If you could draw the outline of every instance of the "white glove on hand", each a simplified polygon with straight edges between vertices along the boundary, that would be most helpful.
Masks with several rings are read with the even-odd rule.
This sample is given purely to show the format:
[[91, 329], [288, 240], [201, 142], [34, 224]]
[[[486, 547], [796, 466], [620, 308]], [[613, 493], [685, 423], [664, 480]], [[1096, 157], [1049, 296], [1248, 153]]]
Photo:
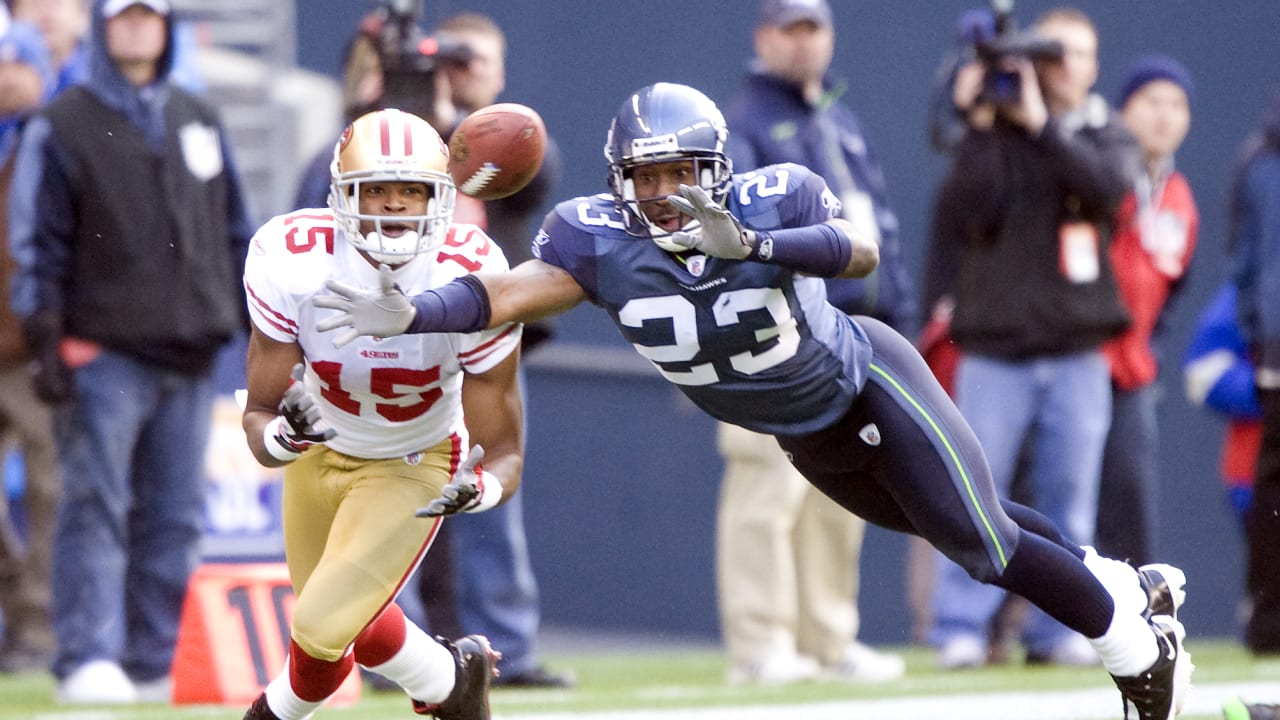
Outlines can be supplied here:
[[680, 185], [679, 194], [669, 195], [667, 199], [683, 213], [699, 221], [700, 227], [689, 232], [677, 231], [670, 235], [671, 242], [686, 248], [700, 251], [712, 257], [740, 260], [747, 258], [752, 249], [752, 239], [754, 234], [744, 228], [730, 212], [713, 201], [705, 189], [700, 186]]
[[278, 406], [278, 416], [266, 425], [264, 439], [268, 452], [276, 458], [287, 462], [294, 459], [312, 445], [324, 442], [336, 436], [336, 430], [332, 428], [320, 428], [321, 411], [313, 396], [304, 389], [304, 367], [301, 362], [292, 367], [291, 381]]
[[450, 515], [460, 512], [475, 513], [487, 510], [495, 506], [502, 496], [502, 485], [495, 475], [476, 468], [484, 456], [483, 448], [478, 445], [472, 447], [466, 461], [456, 470], [449, 483], [441, 490], [441, 496], [416, 512], [416, 517], [436, 517]]
[[378, 267], [380, 287], [376, 292], [354, 287], [330, 278], [325, 287], [338, 296], [319, 296], [312, 299], [315, 306], [339, 311], [338, 315], [317, 323], [316, 330], [324, 332], [341, 327], [350, 327], [333, 340], [334, 347], [339, 348], [351, 342], [361, 335], [381, 337], [390, 337], [402, 334], [409, 327], [418, 311], [393, 281], [390, 268], [384, 263]]

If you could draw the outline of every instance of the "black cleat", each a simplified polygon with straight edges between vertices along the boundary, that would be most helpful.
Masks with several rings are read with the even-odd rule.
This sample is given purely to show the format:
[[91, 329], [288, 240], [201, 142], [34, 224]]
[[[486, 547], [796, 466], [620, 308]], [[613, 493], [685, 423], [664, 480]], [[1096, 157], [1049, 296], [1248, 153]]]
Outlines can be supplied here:
[[455, 662], [455, 685], [447, 698], [436, 705], [412, 700], [414, 712], [420, 715], [430, 715], [438, 720], [490, 720], [488, 693], [491, 680], [498, 675], [496, 664], [502, 654], [492, 648], [487, 638], [481, 635], [469, 635], [453, 642], [437, 636], [436, 641], [442, 644], [453, 654]]
[[1165, 615], [1176, 621], [1178, 610], [1185, 601], [1185, 573], [1178, 568], [1165, 564], [1149, 564], [1138, 568], [1139, 581], [1148, 598], [1148, 605], [1142, 616], [1149, 620], [1155, 616]]
[[1194, 667], [1180, 640], [1186, 633], [1181, 623], [1167, 616], [1156, 616], [1149, 621], [1157, 641], [1159, 654], [1153, 666], [1143, 673], [1134, 677], [1111, 676], [1122, 695], [1125, 720], [1129, 720], [1131, 707], [1135, 712], [1136, 720], [1173, 720], [1180, 712], [1190, 684], [1191, 674]]
[[270, 710], [264, 692], [257, 697], [244, 716], [242, 720], [281, 720]]

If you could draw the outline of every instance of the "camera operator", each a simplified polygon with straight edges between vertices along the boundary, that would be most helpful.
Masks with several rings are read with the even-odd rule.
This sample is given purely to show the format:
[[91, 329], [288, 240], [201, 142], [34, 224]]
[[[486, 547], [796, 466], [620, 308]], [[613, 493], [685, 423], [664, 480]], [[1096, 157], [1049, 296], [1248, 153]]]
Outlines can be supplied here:
[[[1106, 255], [1117, 208], [1141, 164], [1134, 141], [1102, 99], [1090, 93], [1098, 75], [1096, 29], [1089, 17], [1074, 9], [1058, 8], [1039, 18], [1030, 37], [1006, 38], [999, 52], [979, 55], [956, 73], [952, 99], [969, 126], [953, 150], [953, 164], [935, 200], [932, 242], [955, 256], [953, 336], [962, 353], [955, 379], [956, 401], [986, 450], [997, 487], [1006, 498], [1024, 444], [1035, 505], [1075, 542], [1092, 542], [1102, 452], [1110, 420], [1110, 380], [1101, 345], [1128, 325]], [[987, 660], [987, 627], [1002, 598], [1000, 590], [973, 582], [958, 566], [945, 560], [939, 564], [931, 640], [939, 649], [938, 663], [947, 669], [979, 665]], [[1085, 640], [1033, 607], [1023, 636], [1028, 662], [1076, 665], [1097, 663], [1097, 655]], [[993, 73], [1000, 73], [1013, 84], [994, 82]], [[1051, 52], [1045, 41], [1057, 41], [1060, 52]]]

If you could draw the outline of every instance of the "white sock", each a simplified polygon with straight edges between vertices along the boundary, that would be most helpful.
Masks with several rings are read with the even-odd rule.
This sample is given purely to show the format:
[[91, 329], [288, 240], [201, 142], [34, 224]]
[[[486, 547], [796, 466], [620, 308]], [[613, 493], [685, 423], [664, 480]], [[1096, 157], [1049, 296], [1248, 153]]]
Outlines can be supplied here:
[[368, 670], [375, 672], [399, 684], [412, 699], [427, 703], [438, 703], [447, 698], [455, 683], [455, 658], [448, 649], [431, 638], [413, 623], [406, 619], [406, 636], [402, 648], [386, 662], [376, 666], [367, 666]]
[[308, 702], [298, 697], [290, 685], [287, 661], [285, 670], [268, 684], [265, 690], [268, 706], [272, 713], [282, 720], [308, 720], [324, 702]]
[[1092, 547], [1086, 546], [1084, 563], [1112, 597], [1115, 609], [1110, 625], [1104, 635], [1091, 641], [1108, 672], [1119, 677], [1131, 677], [1139, 675], [1154, 665], [1160, 650], [1151, 626], [1142, 616], [1147, 604], [1147, 596], [1139, 582], [1137, 572], [1126, 563], [1100, 556]]

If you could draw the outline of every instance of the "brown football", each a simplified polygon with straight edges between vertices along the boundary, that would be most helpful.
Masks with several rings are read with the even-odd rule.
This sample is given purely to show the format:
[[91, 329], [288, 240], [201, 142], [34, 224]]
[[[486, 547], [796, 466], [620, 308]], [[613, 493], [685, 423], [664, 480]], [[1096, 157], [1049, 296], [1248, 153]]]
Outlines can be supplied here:
[[449, 141], [450, 156], [448, 170], [460, 192], [482, 200], [493, 200], [509, 196], [525, 187], [538, 171], [543, 159], [547, 138], [544, 124], [538, 113], [527, 106], [515, 103], [499, 103], [482, 108], [470, 114], [456, 127]]

